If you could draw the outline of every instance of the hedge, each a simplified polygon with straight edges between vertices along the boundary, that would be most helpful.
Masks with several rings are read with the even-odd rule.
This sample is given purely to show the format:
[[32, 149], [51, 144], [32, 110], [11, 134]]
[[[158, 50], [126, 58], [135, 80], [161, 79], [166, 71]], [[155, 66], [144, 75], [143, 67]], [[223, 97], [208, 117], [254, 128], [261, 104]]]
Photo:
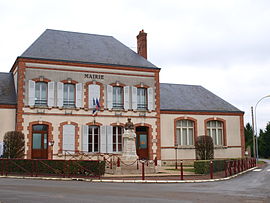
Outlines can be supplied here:
[[[195, 161], [194, 162], [194, 170], [196, 174], [206, 174], [210, 173], [210, 160], [197, 160]], [[213, 172], [223, 171], [224, 169], [224, 161], [226, 160], [212, 160], [213, 162]]]
[[105, 171], [105, 161], [99, 161], [77, 160], [50, 160], [14, 159], [0, 159], [0, 173], [26, 174], [49, 175], [58, 175], [81, 176], [99, 176], [104, 175]]

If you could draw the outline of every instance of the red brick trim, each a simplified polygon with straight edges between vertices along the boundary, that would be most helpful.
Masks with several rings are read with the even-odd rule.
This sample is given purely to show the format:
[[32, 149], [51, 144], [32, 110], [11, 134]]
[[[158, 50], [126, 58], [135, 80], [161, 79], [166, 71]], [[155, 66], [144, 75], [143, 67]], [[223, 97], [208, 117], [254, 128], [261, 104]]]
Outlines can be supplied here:
[[146, 89], [150, 87], [150, 86], [143, 84], [138, 84], [133, 87], [142, 88], [146, 88]]
[[136, 132], [136, 127], [142, 127], [140, 126], [148, 127], [148, 147], [149, 159], [152, 160], [153, 160], [153, 150], [152, 148], [153, 144], [152, 139], [153, 141], [153, 130], [152, 125], [146, 123], [140, 124], [142, 123], [139, 123], [134, 125], [135, 129], [135, 134]]
[[244, 119], [242, 114], [240, 117], [240, 130], [241, 144], [241, 149], [242, 157], [245, 157], [245, 142], [244, 127]]
[[89, 99], [88, 91], [89, 93], [88, 88], [89, 90], [88, 86], [91, 84], [95, 84], [100, 86], [100, 102], [99, 100], [101, 109], [102, 112], [104, 108], [104, 85], [100, 82], [94, 81], [91, 81], [87, 82], [83, 85], [85, 85], [85, 89], [86, 91], [84, 95], [84, 106], [85, 108], [89, 108], [88, 103], [88, 97]]
[[121, 87], [125, 87], [126, 85], [122, 83], [118, 82], [120, 83], [115, 83], [117, 82], [109, 84], [112, 86]]
[[37, 78], [31, 79], [32, 81], [39, 82], [47, 82], [47, 83], [52, 81], [46, 78], [44, 78], [40, 77], [42, 78]]
[[3, 109], [16, 109], [16, 105], [8, 105], [0, 104], [0, 108]]
[[[91, 73], [95, 74], [114, 75], [121, 75], [128, 76], [145, 77], [155, 77], [152, 75], [141, 75], [137, 74], [123, 73], [108, 72], [104, 72], [96, 71], [91, 70]], [[58, 71], [75, 72], [89, 73], [89, 71], [83, 70], [75, 70], [67, 69], [53, 68], [38, 67], [34, 67], [30, 66], [32, 67], [25, 67], [27, 68], [36, 69], [45, 70]], [[93, 68], [97, 68], [95, 67], [90, 67]]]
[[22, 132], [23, 130], [23, 121], [24, 123], [23, 115], [24, 111], [23, 110], [24, 105], [25, 89], [25, 69], [26, 67], [24, 62], [20, 61], [18, 63], [18, 75], [17, 79], [18, 83], [17, 90], [17, 108], [16, 125], [16, 131]]
[[238, 112], [204, 112], [188, 111], [169, 111], [161, 110], [161, 114], [183, 114], [198, 115], [222, 115], [237, 116], [244, 115], [244, 113]]
[[223, 123], [223, 146], [227, 146], [227, 131], [226, 120], [225, 120], [221, 118], [212, 117], [212, 118], [205, 119], [204, 121], [204, 125], [205, 135], [207, 135], [207, 122], [209, 121], [213, 121], [211, 120], [215, 121], [219, 121]]
[[111, 123], [110, 126], [119, 126], [124, 127], [126, 125], [123, 123]]
[[[27, 145], [28, 148], [27, 153], [27, 158], [30, 159], [32, 158], [32, 131], [33, 125], [47, 125], [48, 127], [48, 143], [52, 141], [53, 139], [53, 133], [52, 135], [53, 128], [51, 123], [50, 122], [42, 121], [32, 121], [34, 122], [30, 122], [27, 128], [28, 132], [27, 137], [28, 140]], [[48, 144], [48, 159], [52, 159], [53, 147]]]
[[78, 123], [73, 122], [69, 122], [68, 121], [60, 123], [60, 125], [58, 129], [59, 129], [58, 142], [58, 153], [62, 153], [63, 151], [63, 126], [66, 125], [74, 125], [75, 127], [75, 152], [78, 152], [79, 150], [79, 130]]
[[[81, 67], [87, 67], [91, 68], [94, 67], [107, 69], [122, 70], [129, 70], [145, 72], [159, 72], [160, 70], [161, 69], [153, 68], [144, 68], [138, 67], [124, 66], [101, 64], [91, 64], [76, 62], [69, 62], [53, 60], [39, 59], [21, 58], [19, 58], [18, 60], [23, 62], [34, 63], [52, 64], [59, 65], [78, 66]], [[13, 70], [15, 66], [16, 63], [16, 61], [11, 70]], [[88, 70], [87, 72], [89, 72]]]
[[[125, 117], [125, 118], [128, 116], [125, 115], [100, 115], [96, 114], [98, 115], [88, 114], [70, 114], [67, 116], [73, 116], [78, 117], [76, 116], [91, 117], [114, 117], [112, 118], [121, 117]], [[62, 113], [42, 113], [42, 115], [46, 115], [59, 116], [66, 116], [66, 114]], [[24, 115], [39, 115], [39, 113], [35, 113], [25, 112]], [[157, 118], [157, 116], [144, 116], [144, 118]], [[129, 116], [128, 117], [135, 118], [141, 118], [141, 116]]]
[[74, 84], [74, 85], [78, 84], [78, 82], [74, 80], [61, 80], [63, 81], [59, 81], [65, 84]]
[[84, 125], [93, 126], [102, 126], [102, 123], [96, 122], [89, 122]]
[[156, 125], [156, 137], [157, 141], [156, 146], [157, 144], [157, 149], [156, 156], [158, 160], [161, 160], [161, 131], [160, 112], [160, 89], [159, 76], [159, 72], [158, 70], [155, 74], [155, 92], [156, 90], [155, 98], [156, 110], [157, 114]]
[[176, 131], [177, 121], [184, 120], [189, 120], [194, 122], [194, 135], [193, 139], [194, 141], [194, 145], [191, 146], [194, 146], [195, 144], [196, 139], [198, 136], [198, 127], [197, 120], [195, 118], [189, 117], [178, 117], [174, 119], [174, 142], [176, 146], [177, 142], [177, 136]]

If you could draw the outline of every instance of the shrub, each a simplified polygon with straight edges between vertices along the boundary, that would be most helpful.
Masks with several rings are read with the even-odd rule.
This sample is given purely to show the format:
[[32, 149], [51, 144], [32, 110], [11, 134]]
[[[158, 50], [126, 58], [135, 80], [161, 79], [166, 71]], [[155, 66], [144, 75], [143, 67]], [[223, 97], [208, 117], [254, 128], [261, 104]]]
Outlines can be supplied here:
[[[210, 160], [197, 160], [195, 161], [194, 162], [194, 170], [196, 174], [206, 174], [210, 173]], [[223, 171], [224, 169], [224, 161], [226, 160], [212, 160], [213, 162], [213, 172]]]
[[27, 175], [33, 174], [44, 175], [50, 175], [61, 176], [64, 174], [72, 176], [81, 176], [85, 177], [90, 176], [99, 176], [104, 175], [105, 171], [105, 161], [99, 161], [77, 160], [42, 160], [20, 159], [0, 159], [0, 166], [5, 166], [4, 171], [9, 173]]
[[209, 160], [214, 158], [214, 147], [212, 138], [209, 136], [198, 136], [195, 143], [196, 155], [196, 159], [199, 160]]
[[22, 158], [24, 157], [25, 143], [24, 138], [24, 134], [20, 132], [14, 131], [8, 131], [4, 136], [4, 141], [3, 139], [4, 144], [4, 148], [3, 155], [4, 158]]

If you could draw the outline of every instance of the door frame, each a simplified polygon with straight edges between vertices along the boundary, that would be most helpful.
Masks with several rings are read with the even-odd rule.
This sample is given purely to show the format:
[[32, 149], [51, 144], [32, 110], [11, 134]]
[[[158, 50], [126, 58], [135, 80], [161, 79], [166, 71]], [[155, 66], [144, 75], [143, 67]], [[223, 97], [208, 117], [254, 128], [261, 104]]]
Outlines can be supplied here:
[[[31, 128], [32, 131], [30, 137], [31, 135], [31, 159], [48, 159], [49, 157], [49, 143], [48, 145], [49, 141], [49, 126], [45, 124], [35, 124], [31, 126], [32, 130]], [[34, 150], [36, 149], [33, 149], [33, 134], [34, 134], [37, 133], [41, 134], [41, 147], [45, 148], [44, 147], [44, 134], [48, 135], [47, 136], [47, 141], [46, 145], [47, 145], [45, 150], [44, 149], [40, 149], [45, 151], [46, 151], [46, 156], [44, 157], [38, 158], [34, 158]], [[36, 125], [46, 125], [47, 127], [47, 131], [33, 131], [33, 127]]]
[[[147, 126], [138, 126], [135, 128], [136, 136], [136, 152], [139, 157], [139, 159], [145, 159], [149, 160], [150, 157], [148, 156], [150, 155], [149, 150], [149, 127]], [[146, 151], [147, 150], [146, 154], [144, 153], [140, 154], [139, 151], [138, 147], [139, 143], [138, 145], [139, 139], [141, 134], [146, 134], [147, 136], [147, 147]], [[145, 131], [137, 131], [137, 127], [138, 128], [141, 127], [145, 128]], [[145, 157], [142, 157], [143, 156]]]

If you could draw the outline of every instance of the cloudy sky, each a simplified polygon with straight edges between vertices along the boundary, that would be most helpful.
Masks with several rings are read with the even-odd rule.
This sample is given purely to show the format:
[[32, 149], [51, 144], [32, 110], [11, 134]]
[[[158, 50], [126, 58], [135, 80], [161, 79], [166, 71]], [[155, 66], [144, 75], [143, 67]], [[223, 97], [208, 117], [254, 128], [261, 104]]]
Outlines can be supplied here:
[[[47, 28], [70, 31], [107, 35], [111, 35], [132, 49], [136, 51], [136, 36], [142, 28], [148, 33], [148, 59], [157, 66], [162, 68], [160, 76], [161, 82], [166, 83], [191, 84], [203, 86], [245, 112], [245, 122], [251, 122], [250, 108], [255, 105], [260, 98], [270, 94], [270, 0], [264, 0], [135, 0], [45, 0], [0, 0], [0, 72], [8, 72], [18, 56]], [[266, 123], [270, 120], [270, 97], [262, 100], [257, 107], [257, 122], [259, 128], [265, 128]]]

